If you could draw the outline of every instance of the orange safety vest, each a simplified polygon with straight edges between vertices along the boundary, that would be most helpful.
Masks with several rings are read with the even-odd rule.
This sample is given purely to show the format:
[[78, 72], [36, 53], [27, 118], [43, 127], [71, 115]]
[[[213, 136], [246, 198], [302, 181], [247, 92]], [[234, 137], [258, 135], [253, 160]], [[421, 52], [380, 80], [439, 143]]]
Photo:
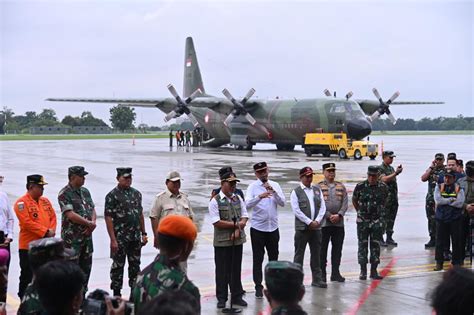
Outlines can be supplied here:
[[49, 229], [56, 231], [56, 224], [57, 224], [55, 212], [49, 200], [44, 197], [40, 197], [39, 201], [37, 202], [27, 193], [15, 202], [14, 209], [20, 225], [19, 242], [19, 249], [24, 249], [28, 250], [28, 246], [30, 242], [44, 237]]

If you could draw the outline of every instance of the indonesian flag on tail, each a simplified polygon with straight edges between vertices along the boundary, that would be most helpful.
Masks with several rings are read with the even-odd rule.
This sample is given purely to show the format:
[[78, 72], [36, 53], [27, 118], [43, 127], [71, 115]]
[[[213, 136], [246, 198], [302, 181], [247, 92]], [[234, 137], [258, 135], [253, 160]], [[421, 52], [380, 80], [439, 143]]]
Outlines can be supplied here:
[[192, 63], [192, 60], [191, 59], [187, 59], [186, 63], [186, 67], [191, 67]]

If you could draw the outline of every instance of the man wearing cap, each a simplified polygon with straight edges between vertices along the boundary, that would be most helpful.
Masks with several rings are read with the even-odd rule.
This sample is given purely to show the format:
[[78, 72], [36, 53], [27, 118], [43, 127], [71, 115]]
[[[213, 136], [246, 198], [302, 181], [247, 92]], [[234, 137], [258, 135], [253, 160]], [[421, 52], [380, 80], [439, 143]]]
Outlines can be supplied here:
[[43, 197], [44, 187], [47, 183], [41, 174], [27, 175], [26, 194], [18, 199], [14, 205], [14, 210], [18, 219], [20, 227], [19, 240], [19, 259], [21, 271], [20, 270], [19, 289], [18, 295], [21, 299], [27, 286], [31, 281], [32, 275], [28, 255], [28, 247], [30, 242], [45, 237], [54, 237], [57, 223], [55, 212], [50, 201], [45, 197]]
[[58, 202], [60, 206], [62, 215], [62, 221], [61, 236], [65, 243], [65, 247], [73, 249], [77, 253], [79, 265], [86, 277], [86, 282], [84, 285], [84, 292], [87, 292], [88, 283], [92, 266], [93, 244], [92, 234], [96, 226], [96, 215], [95, 206], [90, 193], [88, 189], [84, 187], [85, 177], [88, 173], [83, 166], [71, 166], [68, 170], [68, 184], [58, 193]]
[[435, 247], [436, 241], [436, 229], [435, 210], [434, 191], [439, 177], [443, 174], [445, 170], [444, 163], [444, 153], [436, 153], [434, 159], [429, 167], [424, 173], [421, 177], [421, 182], [428, 182], [428, 191], [426, 197], [425, 206], [426, 214], [428, 221], [428, 228], [430, 239], [425, 245], [425, 248], [431, 248]]
[[[218, 174], [220, 179], [224, 174], [229, 173], [233, 173], [233, 171], [232, 167], [227, 167], [227, 166], [219, 169]], [[242, 199], [242, 200], [246, 201], [245, 200], [244, 192], [241, 189], [237, 188], [235, 190], [235, 194], [239, 195]], [[210, 199], [214, 198], [216, 195], [220, 193], [220, 187], [218, 187], [212, 190]]]
[[[398, 199], [398, 195], [397, 176], [402, 173], [403, 169], [401, 163], [395, 170], [391, 165], [395, 156], [393, 151], [384, 151], [382, 154], [383, 163], [379, 166], [380, 170], [380, 180], [388, 186], [388, 193], [385, 211], [383, 216], [384, 230], [382, 234], [381, 245], [384, 246], [390, 245], [395, 246], [399, 245], [392, 239], [394, 225], [399, 206]], [[383, 236], [386, 232], [386, 241], [384, 241]]]
[[464, 191], [459, 185], [455, 183], [455, 172], [451, 169], [444, 172], [444, 182], [436, 186], [434, 193], [434, 197], [436, 204], [436, 212], [435, 216], [437, 223], [437, 238], [435, 253], [436, 266], [434, 270], [438, 271], [443, 269], [444, 251], [448, 244], [450, 238], [452, 241], [452, 265], [461, 265], [463, 256], [462, 253], [462, 232], [461, 228], [462, 224], [462, 210], [465, 197]]
[[264, 292], [272, 310], [272, 315], [284, 315], [288, 314], [297, 315], [306, 315], [307, 313], [303, 310], [299, 304], [305, 293], [305, 288], [303, 284], [303, 280], [304, 276], [302, 266], [293, 262], [285, 261], [270, 261], [265, 268], [265, 278], [266, 288]]
[[383, 235], [383, 227], [382, 216], [387, 201], [388, 189], [386, 184], [379, 180], [380, 171], [378, 166], [369, 166], [367, 173], [367, 180], [357, 184], [353, 192], [352, 201], [354, 207], [357, 213], [357, 218], [358, 256], [358, 263], [360, 264], [361, 272], [359, 278], [361, 280], [367, 280], [368, 246], [370, 237], [370, 259], [371, 267], [370, 278], [377, 280], [382, 278], [377, 271], [377, 267], [380, 262], [380, 245]]
[[325, 202], [320, 187], [312, 184], [314, 172], [311, 167], [306, 166], [299, 171], [300, 180], [300, 184], [292, 191], [290, 196], [291, 206], [295, 216], [295, 230], [294, 243], [295, 249], [294, 262], [303, 265], [305, 250], [308, 243], [310, 250], [310, 265], [312, 273], [312, 281], [311, 285], [322, 288], [327, 288], [327, 284], [323, 281], [320, 261], [321, 249], [321, 241], [322, 237], [321, 230], [321, 224], [326, 212]]
[[200, 309], [200, 295], [199, 290], [187, 277], [180, 267], [180, 263], [187, 260], [193, 248], [197, 233], [197, 229], [193, 222], [189, 218], [179, 215], [169, 215], [162, 219], [158, 227], [155, 237], [159, 239], [160, 247], [160, 252], [156, 257], [154, 261], [149, 265], [138, 275], [136, 283], [132, 291], [131, 299], [135, 306], [135, 313], [138, 315], [143, 304], [160, 295], [167, 291], [182, 290], [186, 291], [195, 297]]
[[[7, 195], [4, 191], [0, 190], [0, 249], [4, 249], [8, 252], [8, 256], [6, 264], [5, 272], [4, 276], [8, 279], [8, 270], [10, 262], [10, 244], [13, 240], [13, 235], [14, 217], [10, 201]], [[5, 282], [5, 288], [0, 288], [1, 292], [0, 297], [1, 295], [0, 302], [7, 302], [2, 298], [6, 296], [7, 287]], [[2, 185], [4, 177], [0, 175], [0, 185]]]
[[116, 178], [118, 182], [117, 186], [106, 195], [105, 204], [104, 216], [110, 240], [110, 256], [113, 260], [110, 272], [111, 286], [114, 296], [121, 296], [121, 291], [123, 283], [123, 274], [126, 257], [128, 260], [128, 268], [129, 284], [130, 288], [134, 287], [137, 275], [140, 270], [141, 249], [148, 241], [147, 234], [145, 229], [142, 202], [142, 194], [137, 190], [131, 186], [132, 182], [132, 168], [125, 167], [121, 167], [117, 169], [117, 174]]
[[340, 273], [339, 267], [341, 260], [342, 250], [345, 233], [344, 226], [344, 216], [348, 207], [348, 196], [345, 186], [340, 182], [335, 180], [336, 168], [335, 163], [326, 163], [322, 165], [324, 180], [318, 184], [321, 189], [325, 203], [326, 208], [326, 212], [322, 221], [322, 239], [321, 260], [322, 280], [326, 283], [326, 271], [328, 246], [330, 240], [332, 245], [331, 256], [331, 265], [332, 269], [330, 281], [344, 282], [345, 278]]
[[278, 245], [280, 238], [278, 226], [278, 217], [277, 206], [283, 207], [285, 204], [285, 197], [279, 184], [268, 179], [269, 172], [266, 162], [255, 163], [253, 167], [257, 180], [251, 183], [248, 187], [246, 193], [246, 204], [247, 210], [253, 209], [250, 232], [253, 257], [253, 277], [256, 291], [255, 296], [258, 298], [263, 298], [263, 289], [262, 282], [263, 278], [262, 269], [262, 265], [266, 248], [269, 261], [278, 260], [278, 256], [279, 252]]
[[[172, 214], [182, 215], [188, 217], [192, 220], [194, 216], [187, 194], [180, 191], [182, 179], [178, 171], [172, 171], [167, 174], [165, 184], [167, 189], [157, 194], [154, 200], [150, 212], [150, 216], [152, 229], [155, 233], [158, 228], [160, 220], [166, 216]], [[155, 248], [159, 246], [157, 238], [155, 240]]]
[[27, 287], [18, 310], [18, 315], [37, 314], [42, 314], [46, 312], [40, 301], [36, 286], [34, 284], [34, 278], [39, 268], [48, 262], [56, 260], [72, 260], [76, 258], [74, 250], [65, 248], [63, 239], [49, 237], [34, 241], [29, 244], [29, 250], [28, 254], [31, 267], [34, 276], [32, 282]]
[[247, 302], [243, 300], [242, 296], [244, 292], [241, 279], [241, 269], [243, 250], [243, 245], [246, 241], [246, 237], [244, 229], [248, 220], [248, 215], [245, 203], [241, 197], [235, 193], [236, 184], [239, 182], [234, 172], [223, 173], [220, 177], [221, 185], [220, 193], [212, 198], [209, 204], [209, 208], [210, 220], [214, 227], [214, 238], [213, 242], [214, 250], [215, 272], [217, 308], [224, 308], [228, 297], [228, 289], [230, 286], [231, 296], [231, 301], [234, 305], [247, 306]]

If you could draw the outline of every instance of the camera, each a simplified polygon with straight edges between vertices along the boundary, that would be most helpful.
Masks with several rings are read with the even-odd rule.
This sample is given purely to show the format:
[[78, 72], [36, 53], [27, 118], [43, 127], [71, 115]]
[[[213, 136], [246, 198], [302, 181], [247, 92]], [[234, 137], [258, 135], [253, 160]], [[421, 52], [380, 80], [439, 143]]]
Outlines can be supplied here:
[[[96, 290], [92, 292], [88, 295], [87, 299], [85, 299], [81, 308], [81, 314], [86, 315], [103, 315], [107, 314], [107, 307], [105, 303], [105, 297], [109, 296], [108, 292], [100, 289], [96, 289]], [[127, 302], [125, 309], [125, 315], [134, 315], [134, 304]], [[119, 300], [115, 297], [112, 297], [111, 299], [113, 307], [117, 308], [119, 304]]]

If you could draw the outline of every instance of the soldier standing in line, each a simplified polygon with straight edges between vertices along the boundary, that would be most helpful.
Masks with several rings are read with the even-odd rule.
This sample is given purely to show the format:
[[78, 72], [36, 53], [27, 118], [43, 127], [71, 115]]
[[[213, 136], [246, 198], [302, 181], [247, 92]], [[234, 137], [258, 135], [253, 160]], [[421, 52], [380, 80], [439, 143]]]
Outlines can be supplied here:
[[169, 147], [173, 147], [173, 134], [172, 129], [170, 129], [169, 134]]
[[54, 237], [57, 223], [55, 212], [49, 200], [45, 197], [43, 197], [44, 187], [47, 183], [42, 175], [35, 174], [27, 176], [27, 193], [16, 201], [14, 205], [14, 210], [18, 219], [20, 227], [19, 238], [19, 256], [20, 270], [19, 288], [18, 297], [22, 298], [26, 288], [33, 278], [28, 255], [28, 247], [30, 242], [45, 237]]
[[341, 182], [335, 181], [336, 168], [335, 163], [327, 163], [322, 165], [324, 176], [325, 179], [318, 184], [322, 191], [326, 207], [326, 212], [322, 224], [321, 271], [322, 269], [322, 280], [326, 283], [326, 271], [328, 246], [330, 240], [332, 245], [331, 256], [331, 263], [332, 269], [330, 281], [344, 282], [345, 278], [340, 273], [339, 267], [341, 260], [342, 250], [345, 233], [344, 226], [344, 216], [348, 207], [348, 195], [345, 187]]
[[388, 190], [387, 186], [382, 182], [378, 180], [379, 174], [379, 166], [368, 166], [367, 179], [357, 184], [354, 190], [352, 200], [353, 205], [357, 212], [357, 226], [358, 248], [358, 263], [360, 264], [361, 272], [359, 278], [361, 280], [367, 280], [367, 260], [369, 240], [370, 237], [370, 259], [371, 267], [370, 278], [375, 279], [382, 279], [383, 277], [378, 274], [377, 267], [380, 262], [380, 243], [382, 239], [383, 227], [382, 217], [384, 209], [386, 205]]
[[131, 186], [132, 182], [132, 168], [121, 167], [117, 169], [117, 177], [118, 185], [108, 193], [105, 199], [105, 206], [104, 215], [108, 233], [110, 238], [110, 256], [113, 260], [110, 273], [111, 281], [111, 286], [114, 296], [121, 296], [121, 291], [123, 283], [123, 273], [126, 257], [128, 260], [128, 265], [129, 284], [130, 288], [134, 287], [137, 275], [140, 271], [141, 247], [148, 243], [147, 234], [145, 229], [142, 202], [142, 196], [140, 192]]
[[430, 239], [425, 245], [425, 248], [431, 248], [435, 247], [436, 243], [436, 228], [435, 211], [434, 190], [438, 181], [439, 176], [444, 173], [445, 169], [444, 164], [444, 153], [436, 153], [435, 158], [432, 162], [430, 166], [421, 177], [421, 182], [428, 182], [428, 191], [426, 197], [426, 201], [425, 206], [426, 214], [428, 221], [428, 228]]
[[320, 187], [312, 184], [314, 172], [311, 167], [304, 167], [299, 172], [301, 183], [291, 192], [290, 199], [292, 209], [295, 215], [295, 230], [294, 243], [295, 249], [294, 262], [303, 265], [305, 249], [308, 244], [310, 249], [310, 265], [312, 273], [312, 286], [323, 288], [327, 288], [327, 284], [322, 281], [322, 276], [320, 260], [321, 250], [321, 223], [326, 212], [325, 202], [322, 197], [322, 193]]
[[[393, 163], [393, 159], [395, 156], [393, 151], [384, 151], [382, 155], [383, 161], [379, 168], [380, 168], [380, 180], [387, 185], [388, 189], [388, 193], [384, 216], [382, 217], [384, 225], [382, 234], [381, 245], [384, 246], [389, 246], [387, 245], [397, 246], [398, 244], [394, 241], [392, 237], [393, 233], [393, 229], [399, 205], [398, 200], [398, 188], [396, 178], [403, 170], [402, 165], [399, 165], [396, 170], [390, 165]], [[386, 241], [384, 241], [383, 236], [386, 232]]]
[[466, 167], [465, 171], [467, 176], [458, 180], [458, 183], [463, 190], [465, 194], [465, 198], [463, 206], [463, 211], [468, 220], [467, 225], [467, 231], [463, 230], [464, 234], [462, 240], [462, 247], [465, 252], [462, 260], [464, 261], [465, 256], [469, 256], [467, 254], [471, 254], [471, 249], [472, 245], [469, 243], [470, 237], [469, 233], [474, 226], [474, 161], [471, 160], [466, 163]]
[[78, 257], [78, 264], [83, 271], [86, 277], [86, 282], [84, 285], [84, 293], [87, 292], [88, 283], [92, 266], [93, 244], [92, 233], [96, 227], [96, 217], [95, 206], [88, 189], [84, 187], [85, 177], [88, 174], [82, 166], [73, 166], [68, 169], [68, 175], [69, 183], [58, 193], [58, 201], [62, 214], [62, 221], [61, 236], [65, 243], [65, 247], [73, 249], [76, 253]]

